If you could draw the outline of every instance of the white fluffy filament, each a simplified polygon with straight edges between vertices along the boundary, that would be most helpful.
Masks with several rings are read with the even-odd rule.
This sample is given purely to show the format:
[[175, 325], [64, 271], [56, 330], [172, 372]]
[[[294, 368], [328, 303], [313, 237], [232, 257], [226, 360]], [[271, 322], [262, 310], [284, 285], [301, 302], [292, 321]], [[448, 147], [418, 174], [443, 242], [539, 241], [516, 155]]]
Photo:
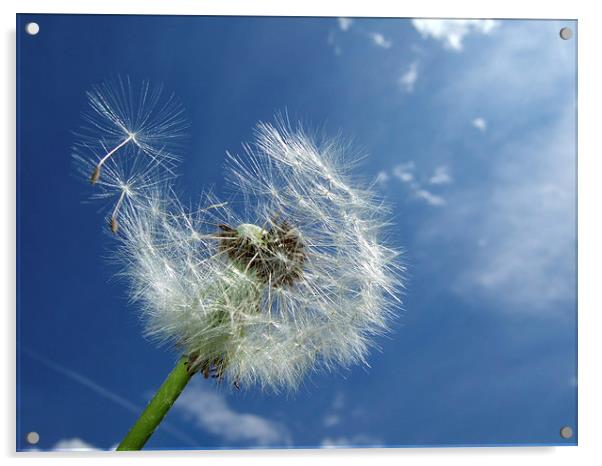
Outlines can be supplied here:
[[346, 171], [350, 161], [345, 147], [329, 139], [320, 144], [301, 129], [292, 129], [281, 121], [277, 124], [259, 123], [254, 144], [245, 146], [244, 157], [228, 155], [228, 181], [246, 207], [242, 213], [211, 195], [204, 195], [199, 210], [186, 210], [165, 179], [160, 151], [150, 149], [156, 159], [151, 170], [139, 169], [141, 182], [120, 179], [120, 169], [110, 170], [104, 187], [128, 185], [127, 194], [123, 187], [110, 219], [115, 219], [119, 210], [120, 244], [117, 252], [131, 285], [132, 297], [140, 304], [147, 335], [173, 344], [194, 359], [204, 374], [228, 379], [238, 386], [258, 385], [276, 390], [297, 387], [309, 370], [365, 363], [375, 336], [388, 330], [388, 324], [399, 309], [403, 270], [398, 252], [384, 244], [382, 237], [388, 211], [369, 188], [357, 188]]

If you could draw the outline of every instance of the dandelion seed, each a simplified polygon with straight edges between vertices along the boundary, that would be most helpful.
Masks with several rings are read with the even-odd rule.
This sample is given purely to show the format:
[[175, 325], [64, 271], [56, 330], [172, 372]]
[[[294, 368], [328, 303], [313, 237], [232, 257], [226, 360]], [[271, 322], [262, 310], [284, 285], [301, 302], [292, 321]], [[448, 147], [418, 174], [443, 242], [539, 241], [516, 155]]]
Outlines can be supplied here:
[[124, 188], [116, 204], [111, 216], [110, 221], [110, 228], [113, 234], [117, 233], [118, 227], [117, 215], [120, 207], [124, 199], [127, 192], [127, 188]]
[[[177, 153], [181, 148], [181, 142], [185, 137], [185, 131], [188, 125], [183, 116], [183, 108], [173, 95], [166, 94], [161, 86], [151, 86], [146, 80], [135, 86], [129, 78], [118, 77], [94, 87], [87, 93], [89, 108], [83, 115], [86, 124], [76, 132], [77, 140], [72, 150], [79, 169], [98, 190], [93, 193], [93, 197], [106, 199], [117, 194], [117, 200], [112, 213], [108, 220], [111, 231], [116, 232], [118, 227], [117, 214], [122, 203], [138, 191], [142, 195], [156, 184], [164, 183], [174, 176], [172, 169], [179, 158]], [[128, 186], [127, 193], [123, 194], [123, 186]]]
[[131, 134], [118, 145], [107, 153], [98, 163], [94, 169], [93, 173], [91, 177], [91, 183], [94, 184], [97, 182], [100, 177], [100, 171], [104, 163], [121, 148], [129, 142], [134, 140], [134, 136], [135, 135]]

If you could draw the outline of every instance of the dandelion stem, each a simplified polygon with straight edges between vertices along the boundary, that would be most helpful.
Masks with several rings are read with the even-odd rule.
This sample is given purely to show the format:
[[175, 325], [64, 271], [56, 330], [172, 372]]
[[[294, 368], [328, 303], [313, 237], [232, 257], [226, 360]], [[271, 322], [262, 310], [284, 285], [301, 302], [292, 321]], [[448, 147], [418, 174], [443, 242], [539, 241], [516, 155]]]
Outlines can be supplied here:
[[142, 448], [156, 429], [176, 400], [193, 375], [194, 371], [189, 370], [190, 359], [185, 356], [180, 359], [173, 370], [167, 377], [161, 386], [138, 419], [118, 446], [116, 451], [136, 451]]

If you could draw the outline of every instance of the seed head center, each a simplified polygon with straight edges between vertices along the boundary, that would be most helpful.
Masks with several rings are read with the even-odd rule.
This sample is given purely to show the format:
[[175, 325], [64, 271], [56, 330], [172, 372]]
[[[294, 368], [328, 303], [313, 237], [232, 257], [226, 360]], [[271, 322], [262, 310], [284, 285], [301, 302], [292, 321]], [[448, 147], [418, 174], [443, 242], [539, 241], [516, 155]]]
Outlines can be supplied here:
[[302, 278], [304, 263], [306, 259], [305, 246], [298, 231], [285, 221], [274, 224], [265, 229], [253, 224], [242, 224], [235, 228], [223, 224], [219, 224], [219, 250], [225, 253], [229, 259], [242, 270], [252, 272], [264, 283], [275, 287], [290, 286]]

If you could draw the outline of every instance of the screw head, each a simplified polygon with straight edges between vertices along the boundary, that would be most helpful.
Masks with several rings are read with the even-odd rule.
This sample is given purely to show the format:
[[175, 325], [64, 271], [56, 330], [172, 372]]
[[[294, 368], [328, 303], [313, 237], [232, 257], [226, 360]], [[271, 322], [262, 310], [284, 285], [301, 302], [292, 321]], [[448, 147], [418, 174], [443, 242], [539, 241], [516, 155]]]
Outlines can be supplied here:
[[25, 25], [25, 30], [27, 34], [32, 35], [37, 35], [39, 32], [40, 28], [38, 23], [34, 22], [30, 22]]
[[573, 33], [571, 29], [567, 27], [563, 27], [560, 31], [559, 34], [562, 40], [568, 40], [572, 38], [573, 34]]
[[33, 431], [28, 433], [27, 432], [26, 439], [27, 443], [28, 443], [31, 445], [35, 445], [39, 442], [40, 438], [39, 434], [37, 432]]
[[564, 439], [568, 439], [572, 438], [573, 434], [573, 431], [571, 427], [569, 426], [565, 426], [561, 428], [560, 432], [560, 436]]

